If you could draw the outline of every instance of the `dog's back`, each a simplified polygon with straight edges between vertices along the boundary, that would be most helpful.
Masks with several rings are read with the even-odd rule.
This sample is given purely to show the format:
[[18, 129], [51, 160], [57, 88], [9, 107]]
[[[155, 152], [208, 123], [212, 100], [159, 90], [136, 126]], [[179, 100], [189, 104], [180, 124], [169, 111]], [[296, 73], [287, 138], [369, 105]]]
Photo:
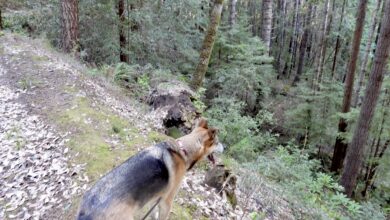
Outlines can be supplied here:
[[[141, 207], [150, 200], [157, 194], [162, 191], [168, 186], [169, 178], [169, 171], [165, 161], [169, 155], [167, 150], [169, 143], [163, 142], [140, 153], [130, 158], [122, 164], [107, 174], [101, 179], [84, 195], [77, 220], [111, 219], [120, 218], [116, 213], [122, 213], [127, 209], [137, 207]], [[132, 212], [136, 210], [126, 210]]]

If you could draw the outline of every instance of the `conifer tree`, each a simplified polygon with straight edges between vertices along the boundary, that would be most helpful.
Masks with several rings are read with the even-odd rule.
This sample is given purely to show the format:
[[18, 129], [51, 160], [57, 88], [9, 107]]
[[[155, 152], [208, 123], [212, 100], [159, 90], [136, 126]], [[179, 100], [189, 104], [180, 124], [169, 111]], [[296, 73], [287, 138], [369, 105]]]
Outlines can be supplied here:
[[[351, 104], [351, 100], [355, 75], [356, 65], [357, 62], [362, 35], [368, 0], [360, 0], [357, 13], [356, 19], [356, 23], [351, 51], [351, 56], [348, 65], [347, 69], [342, 108], [341, 112], [346, 113], [350, 111]], [[346, 132], [347, 126], [347, 122], [342, 116], [339, 121], [338, 128], [339, 133], [340, 133], [336, 139], [336, 142], [334, 148], [334, 152], [332, 160], [331, 171], [338, 172], [342, 168], [343, 162], [345, 157], [348, 144], [347, 144], [342, 136], [342, 133]]]
[[271, 41], [272, 21], [272, 6], [273, 0], [263, 0], [262, 5], [262, 11], [261, 30], [261, 38], [265, 44], [265, 45], [267, 49], [267, 53], [269, 53]]
[[202, 86], [205, 74], [208, 68], [209, 61], [217, 34], [217, 31], [221, 17], [223, 6], [223, 0], [215, 0], [213, 9], [210, 15], [210, 20], [208, 29], [204, 39], [202, 47], [198, 64], [192, 79], [191, 86], [194, 90], [198, 90]]
[[381, 22], [382, 26], [375, 55], [373, 67], [372, 67], [368, 84], [366, 90], [357, 124], [350, 147], [347, 152], [345, 164], [340, 181], [342, 186], [344, 186], [347, 196], [351, 197], [355, 188], [357, 183], [357, 179], [363, 158], [364, 149], [367, 141], [369, 130], [376, 106], [383, 80], [386, 66], [387, 66], [390, 49], [390, 15], [390, 1], [387, 0], [385, 6], [385, 12]]
[[79, 25], [78, 0], [60, 0], [61, 16], [61, 47], [63, 51], [68, 53], [73, 51], [74, 49], [78, 50], [79, 27]]
[[120, 53], [120, 61], [123, 62], [127, 63], [128, 61], [128, 57], [126, 53], [126, 47], [127, 43], [126, 40], [124, 24], [125, 22], [125, 7], [124, 0], [118, 0], [118, 4], [117, 9], [118, 9], [119, 27], [119, 35]]

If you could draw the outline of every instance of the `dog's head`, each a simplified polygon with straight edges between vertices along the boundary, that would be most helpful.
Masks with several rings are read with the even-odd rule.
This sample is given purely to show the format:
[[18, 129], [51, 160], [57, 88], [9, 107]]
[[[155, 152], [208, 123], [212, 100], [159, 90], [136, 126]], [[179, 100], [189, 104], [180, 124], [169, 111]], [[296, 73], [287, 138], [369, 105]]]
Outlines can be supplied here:
[[181, 153], [185, 159], [187, 165], [187, 169], [191, 169], [198, 161], [206, 157], [213, 163], [215, 163], [215, 160], [213, 154], [214, 151], [222, 151], [223, 149], [222, 145], [219, 143], [217, 135], [219, 129], [213, 128], [209, 128], [207, 121], [203, 118], [199, 119], [195, 128], [191, 133], [176, 140], [180, 148]]

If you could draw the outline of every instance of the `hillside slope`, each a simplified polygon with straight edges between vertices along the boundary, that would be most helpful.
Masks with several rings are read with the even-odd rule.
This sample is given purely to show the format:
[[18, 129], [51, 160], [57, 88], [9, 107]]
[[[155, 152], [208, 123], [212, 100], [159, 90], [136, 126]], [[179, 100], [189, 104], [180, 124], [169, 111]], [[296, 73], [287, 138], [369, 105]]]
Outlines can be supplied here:
[[[27, 218], [31, 215], [36, 216], [57, 215], [73, 206], [78, 203], [73, 201], [97, 178], [140, 149], [166, 137], [150, 129], [148, 117], [141, 110], [141, 105], [122, 95], [120, 91], [103, 80], [82, 74], [87, 71], [83, 66], [71, 59], [50, 49], [44, 42], [10, 34], [6, 34], [0, 38], [0, 86], [1, 117], [0, 124], [0, 140], [2, 148], [0, 150], [2, 179], [0, 193], [2, 198], [1, 203], [0, 217], [13, 218]], [[73, 216], [73, 212], [66, 212]], [[56, 206], [58, 210], [53, 211]]]
[[[126, 91], [122, 90], [105, 78], [91, 75], [89, 70], [74, 59], [53, 50], [43, 41], [8, 33], [4, 33], [0, 38], [0, 146], [0, 176], [0, 219], [74, 219], [81, 196], [99, 177], [141, 149], [168, 138], [157, 131], [162, 127], [155, 112], [149, 111], [148, 107], [126, 95]], [[257, 180], [255, 191], [246, 192], [238, 187], [236, 191], [238, 204], [234, 209], [226, 198], [222, 199], [213, 189], [203, 184], [205, 169], [197, 169], [188, 173], [176, 198], [170, 219], [249, 219], [249, 214], [262, 210], [262, 217], [266, 219], [292, 219], [291, 211], [283, 198], [276, 197], [264, 181]]]

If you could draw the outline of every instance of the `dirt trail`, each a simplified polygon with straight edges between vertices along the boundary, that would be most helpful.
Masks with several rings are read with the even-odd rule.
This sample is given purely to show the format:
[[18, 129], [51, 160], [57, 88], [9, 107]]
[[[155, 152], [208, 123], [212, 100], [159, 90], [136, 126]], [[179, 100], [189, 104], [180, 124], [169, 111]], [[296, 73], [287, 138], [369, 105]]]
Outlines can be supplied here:
[[[96, 112], [100, 112], [99, 108], [103, 108], [107, 115], [111, 114], [119, 121], [124, 119], [134, 126], [140, 136], [146, 136], [151, 130], [148, 124], [148, 118], [133, 106], [134, 102], [125, 96], [121, 95], [120, 91], [103, 80], [96, 79], [80, 74], [87, 69], [65, 55], [56, 52], [47, 47], [44, 42], [6, 33], [0, 40], [0, 172], [0, 219], [43, 219], [59, 217], [69, 209], [74, 212], [74, 198], [79, 196], [86, 189], [89, 179], [84, 170], [86, 164], [79, 164], [72, 158], [80, 153], [68, 148], [68, 142], [80, 135], [80, 128], [69, 123], [72, 117], [64, 117], [59, 120], [59, 116], [68, 116], [66, 112], [76, 108], [81, 104], [74, 100], [85, 100], [90, 108], [97, 107]], [[107, 135], [102, 142], [112, 145], [118, 142], [118, 137]], [[85, 120], [93, 120], [87, 114], [92, 112], [75, 112], [86, 115]], [[90, 126], [98, 127], [98, 123], [90, 122]], [[85, 158], [82, 162], [88, 162]]]

